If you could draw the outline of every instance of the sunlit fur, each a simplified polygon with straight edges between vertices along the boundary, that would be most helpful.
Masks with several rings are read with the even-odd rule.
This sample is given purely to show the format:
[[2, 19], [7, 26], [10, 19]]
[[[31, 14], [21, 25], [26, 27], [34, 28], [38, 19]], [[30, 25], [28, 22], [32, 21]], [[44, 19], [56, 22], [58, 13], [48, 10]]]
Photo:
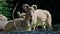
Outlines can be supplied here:
[[[46, 29], [46, 24], [51, 30], [52, 28], [52, 24], [51, 20], [52, 22], [52, 17], [49, 11], [40, 9], [36, 9], [38, 8], [36, 7], [33, 14], [32, 15], [32, 20], [35, 25], [37, 22], [37, 21], [41, 21], [39, 22], [42, 23], [42, 28]], [[33, 10], [32, 7], [30, 11]], [[40, 20], [37, 19], [38, 17], [39, 19]], [[33, 4], [32, 6], [34, 6]], [[36, 6], [36, 5], [35, 4], [35, 6]], [[37, 24], [37, 26], [38, 26], [38, 25]]]

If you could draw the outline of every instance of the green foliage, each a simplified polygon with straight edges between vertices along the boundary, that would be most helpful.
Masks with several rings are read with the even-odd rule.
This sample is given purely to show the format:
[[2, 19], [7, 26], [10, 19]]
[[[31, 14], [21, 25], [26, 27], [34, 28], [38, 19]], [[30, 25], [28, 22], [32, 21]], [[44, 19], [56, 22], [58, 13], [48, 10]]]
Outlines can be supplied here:
[[[8, 0], [0, 0], [0, 14], [1, 14], [5, 15], [8, 19], [8, 20], [12, 19], [10, 17], [12, 16], [10, 11], [12, 8], [11, 9], [9, 5], [12, 5], [6, 2]], [[9, 1], [12, 2], [12, 0]]]

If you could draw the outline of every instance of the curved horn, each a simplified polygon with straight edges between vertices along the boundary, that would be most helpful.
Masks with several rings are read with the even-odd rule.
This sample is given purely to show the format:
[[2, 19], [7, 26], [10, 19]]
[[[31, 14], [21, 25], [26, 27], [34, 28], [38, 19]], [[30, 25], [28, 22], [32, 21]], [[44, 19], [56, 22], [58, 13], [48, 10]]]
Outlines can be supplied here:
[[32, 7], [36, 10], [37, 9], [37, 5], [32, 5]]

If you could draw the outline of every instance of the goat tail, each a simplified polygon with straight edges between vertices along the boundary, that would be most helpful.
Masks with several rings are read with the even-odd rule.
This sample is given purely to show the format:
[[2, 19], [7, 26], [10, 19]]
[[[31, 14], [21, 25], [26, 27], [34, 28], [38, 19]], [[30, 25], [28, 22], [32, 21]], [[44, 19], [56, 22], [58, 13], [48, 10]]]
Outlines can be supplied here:
[[52, 28], [52, 17], [50, 13], [48, 12], [46, 12], [47, 16], [47, 23], [49, 28]]

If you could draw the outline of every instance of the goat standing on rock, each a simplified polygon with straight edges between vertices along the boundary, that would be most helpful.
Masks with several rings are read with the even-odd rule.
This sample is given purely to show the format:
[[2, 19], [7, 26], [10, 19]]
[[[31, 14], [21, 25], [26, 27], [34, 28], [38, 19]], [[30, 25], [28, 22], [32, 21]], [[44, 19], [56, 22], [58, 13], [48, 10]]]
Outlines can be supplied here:
[[[51, 20], [52, 22], [51, 15], [49, 12], [50, 11], [45, 10], [37, 9], [37, 6], [35, 5], [30, 6], [27, 4], [23, 4], [22, 7], [26, 12], [26, 13], [30, 13], [29, 17], [30, 16], [31, 17], [32, 15], [32, 25], [34, 25], [33, 29], [34, 27], [34, 31], [37, 25], [38, 26], [37, 22], [40, 21], [38, 22], [42, 23], [43, 30], [44, 29], [46, 29], [46, 25], [50, 28], [48, 29], [52, 29], [52, 25]], [[37, 19], [38, 17], [39, 19], [40, 20]]]

